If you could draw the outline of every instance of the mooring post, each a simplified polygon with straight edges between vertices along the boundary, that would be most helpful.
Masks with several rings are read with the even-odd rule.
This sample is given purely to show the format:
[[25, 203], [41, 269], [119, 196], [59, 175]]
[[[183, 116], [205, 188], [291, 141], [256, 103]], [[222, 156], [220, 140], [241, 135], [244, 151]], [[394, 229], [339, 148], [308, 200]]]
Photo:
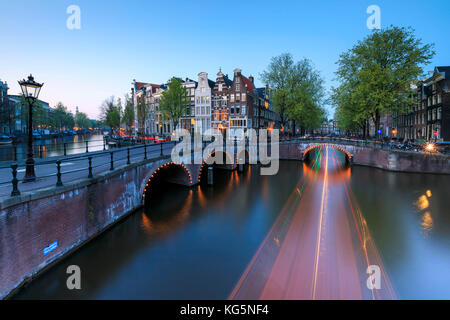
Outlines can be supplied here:
[[144, 145], [144, 160], [147, 160], [147, 146], [145, 142]]
[[163, 156], [163, 142], [161, 142], [160, 145], [160, 156]]
[[57, 181], [56, 186], [58, 187], [63, 186], [63, 184], [61, 178], [61, 162], [59, 159], [57, 162], [56, 160], [57, 168]]
[[244, 164], [240, 163], [238, 165], [238, 171], [242, 173], [244, 170]]
[[63, 144], [64, 148], [64, 156], [68, 155], [67, 154], [66, 145], [66, 143]]
[[208, 185], [213, 185], [214, 181], [213, 172], [213, 167], [211, 166], [208, 167], [207, 177]]
[[12, 166], [11, 164], [13, 178], [12, 181], [13, 188], [11, 194], [11, 196], [16, 196], [20, 195], [20, 192], [18, 188], [17, 170], [18, 165], [17, 164], [13, 164]]
[[130, 163], [130, 149], [128, 146], [127, 151], [127, 165], [131, 164]]
[[88, 141], [85, 142], [86, 146], [86, 153], [88, 153], [89, 152], [88, 147]]
[[92, 157], [90, 157], [88, 158], [89, 162], [89, 171], [88, 178], [91, 179], [93, 178], [92, 167]]
[[114, 170], [114, 162], [113, 157], [113, 153], [111, 150], [110, 155], [110, 169], [111, 171]]

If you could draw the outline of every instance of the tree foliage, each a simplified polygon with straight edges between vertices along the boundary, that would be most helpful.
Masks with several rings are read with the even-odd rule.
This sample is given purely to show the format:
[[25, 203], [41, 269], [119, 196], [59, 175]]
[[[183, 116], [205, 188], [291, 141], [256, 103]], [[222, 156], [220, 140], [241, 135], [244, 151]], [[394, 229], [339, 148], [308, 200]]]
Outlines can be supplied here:
[[81, 112], [77, 112], [79, 113], [76, 113], [75, 118], [74, 118], [76, 126], [79, 128], [87, 129], [92, 127], [92, 122], [85, 113]]
[[132, 100], [129, 96], [129, 94], [125, 95], [125, 105], [123, 114], [122, 118], [122, 122], [125, 126], [127, 131], [129, 132], [134, 124], [135, 119], [135, 115], [134, 108]]
[[63, 102], [59, 102], [55, 108], [54, 107], [53, 114], [52, 124], [55, 128], [62, 129], [70, 129], [74, 127], [75, 123], [73, 114], [67, 109], [68, 108], [61, 103]]
[[160, 110], [164, 117], [173, 121], [174, 128], [176, 128], [178, 124], [180, 118], [187, 113], [187, 109], [190, 102], [187, 89], [182, 85], [182, 81], [179, 79], [174, 77], [168, 81], [168, 89], [162, 93], [162, 96], [160, 102]]
[[100, 107], [101, 111], [101, 120], [104, 123], [113, 130], [119, 128], [121, 123], [121, 119], [122, 113], [120, 100], [116, 101], [115, 97], [113, 96], [104, 101]]
[[321, 125], [325, 113], [322, 107], [324, 101], [325, 91], [323, 85], [323, 80], [317, 70], [315, 70], [310, 60], [305, 59], [295, 62], [291, 54], [285, 53], [272, 58], [270, 63], [266, 70], [260, 76], [262, 81], [268, 85], [272, 92], [272, 103], [274, 110], [278, 112], [283, 126], [290, 120], [296, 121], [303, 129], [315, 129]]
[[340, 124], [341, 128], [351, 130], [362, 127], [369, 119], [373, 121], [377, 131], [380, 125], [380, 117], [384, 114], [394, 112], [402, 112], [413, 103], [411, 96], [412, 91], [411, 86], [423, 72], [423, 65], [429, 63], [435, 53], [432, 44], [423, 44], [421, 39], [416, 38], [413, 29], [390, 26], [386, 29], [376, 30], [349, 50], [341, 54], [337, 63], [338, 67], [336, 75], [340, 83], [338, 87], [332, 89], [332, 99], [336, 107], [336, 117]]

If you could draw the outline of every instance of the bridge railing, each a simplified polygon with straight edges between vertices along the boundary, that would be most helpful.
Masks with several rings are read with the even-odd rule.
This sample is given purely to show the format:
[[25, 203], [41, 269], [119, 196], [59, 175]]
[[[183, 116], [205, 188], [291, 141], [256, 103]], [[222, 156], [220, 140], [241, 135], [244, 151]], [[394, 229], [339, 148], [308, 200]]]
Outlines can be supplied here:
[[[50, 143], [42, 143], [36, 140], [33, 146], [33, 157], [40, 159], [50, 157], [53, 155], [57, 156], [78, 154], [111, 149], [112, 144], [108, 144], [105, 138], [101, 139], [86, 140], [82, 139], [79, 141], [56, 141], [54, 144], [52, 141], [59, 138], [48, 139]], [[17, 161], [23, 160], [27, 158], [27, 150], [26, 145], [20, 146], [10, 144], [12, 145], [0, 145], [0, 154], [2, 158], [0, 162]], [[120, 147], [124, 145], [133, 145], [142, 143], [146, 140], [139, 139], [137, 140], [130, 140], [118, 141], [113, 144], [117, 147]]]
[[[27, 182], [25, 175], [28, 165], [25, 160], [0, 165], [0, 190], [3, 189], [2, 196], [6, 195], [4, 192], [6, 187], [11, 190], [10, 196], [16, 196], [20, 195], [19, 185], [22, 181], [21, 187], [30, 191], [51, 186], [54, 184], [58, 187], [63, 186], [64, 181], [69, 181], [77, 180], [84, 177], [79, 173], [84, 172], [85, 177], [90, 179], [94, 177], [94, 174], [114, 169], [119, 166], [142, 160], [158, 158], [171, 152], [175, 142], [150, 143], [145, 143], [112, 150], [89, 152], [77, 155], [61, 157], [55, 157], [50, 159], [42, 160], [36, 159], [34, 166], [36, 179], [31, 182]], [[74, 166], [74, 169], [64, 170], [67, 166]], [[48, 178], [54, 178], [53, 183], [49, 183], [52, 179]]]
[[394, 150], [395, 149], [392, 144], [379, 141], [366, 140], [334, 137], [307, 137], [303, 138], [301, 137], [297, 137], [299, 138], [281, 139], [280, 138], [280, 142], [283, 143], [296, 142], [296, 141], [305, 143], [312, 142], [330, 142], [346, 144], [351, 145], [368, 147], [381, 149]]

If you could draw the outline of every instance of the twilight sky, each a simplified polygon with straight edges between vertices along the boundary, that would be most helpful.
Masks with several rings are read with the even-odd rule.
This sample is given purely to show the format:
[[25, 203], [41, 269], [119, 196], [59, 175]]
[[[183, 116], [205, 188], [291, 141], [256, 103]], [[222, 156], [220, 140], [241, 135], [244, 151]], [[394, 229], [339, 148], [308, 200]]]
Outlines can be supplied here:
[[[130, 90], [132, 79], [145, 82], [163, 83], [173, 76], [196, 78], [199, 72], [206, 71], [213, 81], [220, 66], [224, 73], [232, 74], [234, 68], [240, 67], [245, 75], [255, 75], [256, 85], [262, 85], [258, 75], [265, 69], [271, 57], [288, 51], [297, 59], [310, 58], [325, 80], [327, 89], [332, 86], [338, 55], [371, 32], [366, 25], [368, 5], [380, 6], [382, 27], [392, 25], [413, 27], [425, 43], [434, 42], [437, 53], [432, 63], [425, 69], [432, 70], [435, 65], [450, 65], [450, 44], [448, 32], [448, 16], [450, 12], [450, 0], [369, 0], [268, 1], [264, 0], [193, 1], [77, 0], [13, 0], [0, 0], [0, 80], [9, 82], [10, 94], [16, 94], [20, 91], [17, 81], [32, 73], [37, 81], [45, 83], [40, 98], [54, 106], [60, 100], [74, 112], [75, 106], [95, 119], [102, 101], [112, 95], [121, 97]], [[78, 5], [81, 11], [81, 30], [69, 30], [65, 24], [70, 15], [65, 12], [70, 5]]]

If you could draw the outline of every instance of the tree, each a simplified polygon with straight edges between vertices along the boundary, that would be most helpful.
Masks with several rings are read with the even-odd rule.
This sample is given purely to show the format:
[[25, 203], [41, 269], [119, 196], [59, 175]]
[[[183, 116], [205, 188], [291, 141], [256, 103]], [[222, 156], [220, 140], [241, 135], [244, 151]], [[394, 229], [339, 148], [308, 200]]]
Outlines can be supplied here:
[[109, 127], [113, 130], [120, 127], [121, 119], [121, 109], [120, 105], [116, 104], [116, 102], [114, 96], [112, 96], [104, 101], [101, 106], [101, 114], [100, 116], [102, 121]]
[[187, 112], [188, 107], [190, 102], [187, 89], [182, 85], [182, 81], [180, 79], [173, 77], [175, 78], [170, 79], [168, 84], [168, 88], [166, 91], [162, 92], [162, 96], [160, 102], [160, 110], [166, 119], [172, 119], [174, 128], [177, 128], [180, 117], [184, 116]]
[[52, 125], [60, 130], [63, 129], [71, 129], [73, 128], [75, 123], [73, 114], [60, 102], [59, 102], [55, 108], [54, 107]]
[[[138, 134], [145, 134], [145, 121], [147, 117], [149, 110], [149, 105], [146, 99], [145, 95], [143, 95], [138, 100], [136, 108], [137, 110], [138, 130]], [[134, 111], [133, 109], [133, 113], [134, 115]]]
[[15, 103], [6, 98], [0, 105], [0, 124], [8, 128], [8, 133], [10, 134], [14, 132], [15, 126], [15, 120], [16, 116], [15, 112], [16, 108]]
[[279, 113], [282, 126], [285, 126], [288, 120], [288, 111], [290, 108], [290, 101], [289, 97], [290, 91], [290, 83], [292, 83], [290, 79], [292, 73], [292, 69], [294, 65], [294, 61], [291, 55], [286, 53], [276, 57], [272, 57], [271, 61], [268, 67], [260, 76], [261, 80], [268, 85], [270, 89], [274, 91], [272, 98], [272, 104], [275, 111]]
[[267, 84], [273, 93], [272, 98], [272, 104], [275, 110], [279, 113], [282, 125], [285, 126], [289, 120], [296, 121], [305, 129], [315, 129], [321, 125], [324, 114], [322, 106], [325, 93], [323, 86], [323, 81], [318, 71], [315, 70], [310, 60], [304, 58], [296, 63], [290, 54], [286, 53], [272, 58], [267, 70], [261, 74], [261, 80]]
[[75, 116], [74, 120], [77, 127], [80, 128], [86, 129], [87, 128], [91, 128], [92, 126], [92, 122], [85, 113], [81, 112], [78, 112]]
[[125, 125], [127, 132], [130, 132], [133, 125], [134, 125], [135, 117], [134, 107], [131, 99], [127, 93], [125, 96], [125, 106], [122, 119], [122, 123]]
[[347, 129], [366, 126], [369, 119], [374, 122], [376, 131], [380, 126], [380, 119], [383, 114], [398, 112], [402, 112], [412, 105], [411, 85], [423, 72], [422, 65], [428, 64], [434, 55], [433, 44], [423, 44], [421, 39], [416, 38], [413, 29], [390, 26], [386, 29], [376, 30], [345, 53], [341, 54], [338, 62], [337, 79], [341, 83], [339, 87], [333, 89], [332, 98], [337, 107], [337, 115]]
[[312, 130], [320, 127], [324, 120], [326, 119], [325, 112], [322, 106], [324, 102], [325, 92], [323, 85], [323, 80], [317, 70], [315, 70], [310, 60], [304, 59], [298, 62], [294, 65], [292, 75], [290, 80], [291, 84], [290, 107], [288, 111], [288, 114], [291, 119], [298, 122], [302, 128]]

